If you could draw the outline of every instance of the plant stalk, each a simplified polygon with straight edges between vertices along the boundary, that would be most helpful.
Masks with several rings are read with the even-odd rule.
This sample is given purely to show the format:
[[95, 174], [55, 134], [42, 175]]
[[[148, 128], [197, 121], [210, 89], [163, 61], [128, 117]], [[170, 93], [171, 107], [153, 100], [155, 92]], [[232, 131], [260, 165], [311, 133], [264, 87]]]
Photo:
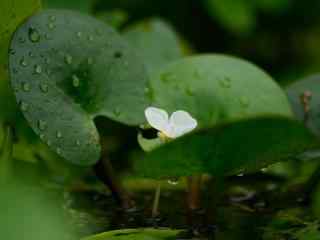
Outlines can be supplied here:
[[157, 185], [157, 187], [155, 193], [153, 204], [152, 211], [152, 218], [156, 218], [159, 214], [159, 203], [161, 192], [161, 185], [160, 180]]
[[190, 211], [194, 211], [200, 209], [201, 205], [201, 190], [202, 176], [200, 175], [198, 176], [192, 176], [188, 177], [188, 185], [187, 202], [188, 210]]
[[119, 204], [124, 210], [132, 208], [135, 204], [133, 200], [131, 198], [129, 194], [123, 187], [121, 183], [117, 177], [115, 173], [112, 165], [110, 159], [105, 155], [107, 154], [103, 154], [103, 155], [96, 165], [94, 167], [95, 172], [99, 179], [105, 183], [109, 188], [111, 191], [113, 196]]

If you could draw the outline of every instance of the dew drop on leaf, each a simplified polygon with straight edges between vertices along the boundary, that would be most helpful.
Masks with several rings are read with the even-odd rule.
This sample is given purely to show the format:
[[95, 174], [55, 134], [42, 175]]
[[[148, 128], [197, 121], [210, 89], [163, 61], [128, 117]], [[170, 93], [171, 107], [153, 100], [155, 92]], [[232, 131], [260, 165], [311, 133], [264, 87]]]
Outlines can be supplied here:
[[23, 112], [24, 110], [24, 112], [28, 110], [29, 106], [29, 104], [25, 102], [21, 101], [20, 103], [20, 107]]
[[24, 57], [22, 57], [20, 61], [20, 65], [24, 67], [28, 66], [28, 64]]
[[39, 135], [41, 140], [44, 140], [45, 139], [45, 135], [42, 133]]
[[34, 68], [34, 73], [37, 74], [41, 74], [42, 72], [42, 67], [39, 65], [35, 65]]
[[76, 75], [72, 75], [72, 85], [75, 87], [79, 87], [80, 85], [80, 80]]
[[56, 16], [52, 15], [49, 16], [49, 21], [53, 22], [56, 21]]
[[82, 36], [82, 32], [77, 32], [77, 34], [76, 34], [78, 38], [81, 38]]
[[64, 58], [66, 63], [70, 65], [71, 64], [72, 64], [73, 59], [71, 55], [68, 54], [64, 56], [66, 57]]
[[29, 32], [28, 33], [29, 39], [30, 41], [35, 43], [40, 41], [40, 35], [37, 29], [33, 28], [29, 28]]
[[44, 93], [47, 93], [48, 91], [48, 85], [45, 83], [41, 83], [39, 86], [41, 91]]
[[62, 133], [59, 131], [56, 132], [56, 136], [58, 139], [62, 138]]
[[121, 112], [120, 111], [118, 108], [115, 108], [113, 111], [113, 113], [116, 115], [114, 116], [119, 116]]
[[28, 83], [22, 83], [22, 90], [26, 92], [29, 92], [30, 90], [30, 84]]
[[61, 148], [58, 147], [56, 150], [56, 151], [60, 156], [61, 152]]
[[47, 128], [47, 124], [46, 121], [42, 120], [38, 120], [38, 128], [42, 131], [46, 129]]
[[94, 39], [94, 38], [91, 34], [89, 37], [88, 35], [88, 40], [91, 41], [95, 40]]
[[48, 28], [51, 30], [53, 30], [55, 28], [55, 24], [54, 24], [51, 22], [47, 24]]
[[230, 79], [226, 77], [227, 78], [220, 79], [219, 82], [220, 86], [224, 88], [230, 88], [231, 86], [231, 80]]

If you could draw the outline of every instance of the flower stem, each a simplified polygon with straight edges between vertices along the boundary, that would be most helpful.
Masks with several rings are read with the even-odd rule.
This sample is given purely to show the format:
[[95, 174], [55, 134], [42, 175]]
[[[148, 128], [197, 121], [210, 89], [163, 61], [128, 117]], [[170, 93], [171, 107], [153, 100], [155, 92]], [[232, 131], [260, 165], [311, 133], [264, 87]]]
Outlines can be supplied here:
[[152, 218], [154, 218], [158, 216], [159, 214], [159, 203], [161, 192], [161, 185], [160, 180], [157, 185], [157, 187], [155, 193], [153, 204], [152, 211]]

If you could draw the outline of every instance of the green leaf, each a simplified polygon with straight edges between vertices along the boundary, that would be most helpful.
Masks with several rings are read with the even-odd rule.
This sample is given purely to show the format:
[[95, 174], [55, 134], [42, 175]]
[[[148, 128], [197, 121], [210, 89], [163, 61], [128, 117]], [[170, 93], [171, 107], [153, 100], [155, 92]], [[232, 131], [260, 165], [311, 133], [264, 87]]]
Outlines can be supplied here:
[[200, 128], [216, 125], [221, 123], [261, 116], [272, 115], [287, 117], [293, 117], [288, 100], [284, 92], [269, 75], [254, 65], [246, 61], [236, 58], [228, 56], [216, 54], [190, 57], [174, 62], [153, 75], [150, 80], [150, 89], [153, 97], [152, 101], [154, 106], [162, 108], [170, 113], [177, 110], [184, 110], [189, 112], [198, 121]]
[[124, 35], [125, 37], [136, 50], [140, 57], [145, 60], [145, 63], [150, 74], [154, 71], [158, 69], [172, 61], [179, 59], [183, 56], [182, 49], [180, 45], [178, 36], [168, 23], [158, 19], [152, 19], [150, 20], [141, 22], [132, 26], [125, 30]]
[[12, 35], [20, 23], [21, 23], [28, 17], [40, 9], [41, 5], [39, 0], [1, 0], [0, 7], [0, 110], [1, 108], [0, 116], [0, 121], [16, 121], [17, 117], [17, 108], [15, 104], [15, 100], [9, 85], [7, 68], [8, 64], [8, 57], [9, 45]]
[[265, 73], [255, 66], [245, 61], [236, 58], [220, 55], [206, 55], [183, 59], [171, 64], [152, 76], [150, 83], [154, 106], [164, 109], [170, 113], [177, 110], [186, 110], [198, 121], [198, 129], [192, 134], [182, 137], [160, 147], [146, 155], [144, 159], [136, 162], [136, 171], [147, 177], [161, 177], [186, 176], [198, 173], [208, 173], [218, 176], [239, 172], [256, 170], [276, 161], [282, 160], [302, 152], [306, 149], [315, 145], [315, 138], [298, 122], [294, 121], [288, 100], [283, 90]]
[[[320, 87], [319, 83], [320, 79], [320, 75], [313, 75], [295, 82], [290, 85], [286, 88], [292, 108], [297, 118], [302, 122], [306, 120], [306, 125], [312, 132], [318, 136], [320, 136], [320, 110], [319, 106], [320, 98]], [[302, 98], [305, 93], [309, 94], [310, 93], [312, 94], [311, 98], [307, 101], [306, 105], [311, 109], [305, 113], [304, 109], [304, 105], [302, 101]]]
[[135, 169], [137, 173], [145, 177], [156, 178], [177, 176], [187, 176], [199, 173], [206, 173], [211, 174], [217, 177], [239, 173], [255, 171], [277, 161], [286, 160], [291, 156], [298, 154], [315, 145], [315, 140], [312, 134], [308, 132], [305, 128], [298, 123], [288, 119], [276, 117], [254, 119], [243, 121], [239, 121], [221, 126], [198, 132], [178, 139], [159, 148], [148, 154], [141, 160], [137, 160]]
[[93, 120], [98, 116], [103, 116], [127, 125], [138, 125], [143, 122], [143, 111], [147, 105], [148, 95], [146, 90], [147, 76], [144, 66], [125, 41], [111, 27], [91, 17], [70, 11], [64, 10], [46, 10], [32, 17], [17, 30], [11, 43], [12, 53], [10, 57], [10, 75], [12, 84], [17, 100], [24, 115], [35, 132], [58, 154], [73, 163], [86, 166], [93, 164], [98, 160], [100, 153], [99, 135]]
[[169, 230], [147, 229], [126, 229], [124, 230], [120, 230], [112, 231], [100, 234], [83, 239], [84, 240], [172, 240], [177, 239], [177, 235], [182, 231], [176, 230]]
[[218, 0], [204, 0], [206, 4], [207, 9], [210, 15], [219, 22], [222, 26], [231, 31], [238, 34], [246, 34], [251, 32], [255, 28], [256, 16], [256, 11], [255, 7], [253, 3], [246, 0], [226, 0], [222, 1]]

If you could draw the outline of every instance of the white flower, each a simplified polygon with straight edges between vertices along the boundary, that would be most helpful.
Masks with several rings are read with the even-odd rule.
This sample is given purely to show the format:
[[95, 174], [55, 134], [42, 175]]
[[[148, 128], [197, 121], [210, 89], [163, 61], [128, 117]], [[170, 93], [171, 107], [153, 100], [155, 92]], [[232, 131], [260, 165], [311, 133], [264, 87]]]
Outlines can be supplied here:
[[191, 131], [197, 127], [197, 122], [188, 112], [179, 110], [172, 113], [170, 117], [166, 111], [155, 107], [148, 107], [145, 111], [145, 116], [149, 124], [154, 128], [158, 130], [168, 138], [176, 138], [181, 136]]

